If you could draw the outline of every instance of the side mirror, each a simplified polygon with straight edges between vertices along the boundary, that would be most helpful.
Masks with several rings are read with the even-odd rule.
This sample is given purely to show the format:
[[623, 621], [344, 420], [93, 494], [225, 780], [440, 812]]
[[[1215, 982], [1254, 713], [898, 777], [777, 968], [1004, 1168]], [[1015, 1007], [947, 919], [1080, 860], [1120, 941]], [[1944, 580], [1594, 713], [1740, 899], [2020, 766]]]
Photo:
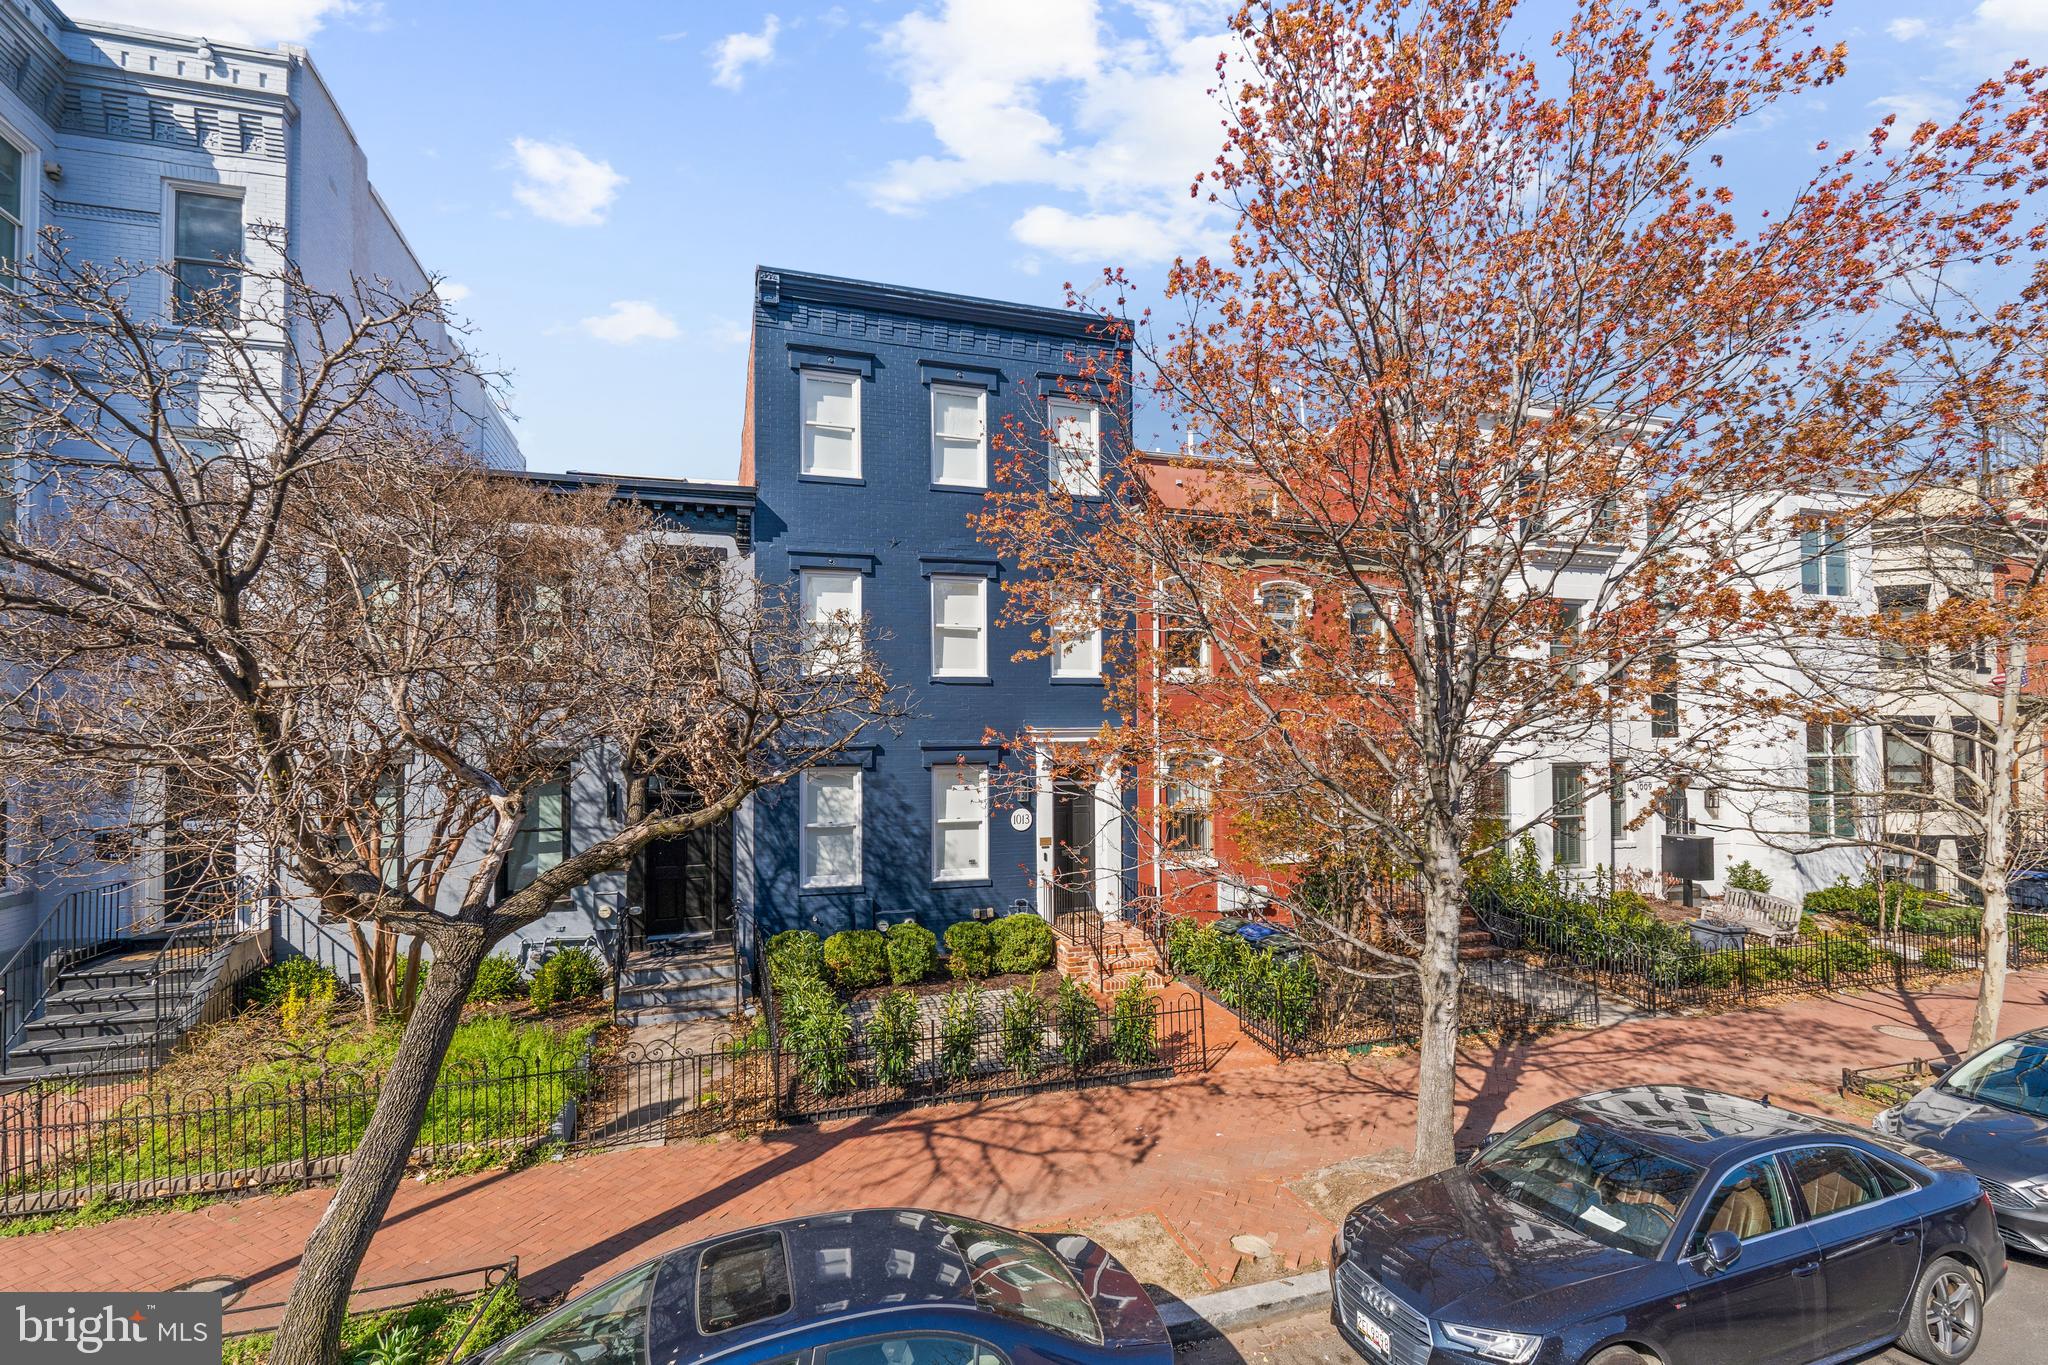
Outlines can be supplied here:
[[1741, 1241], [1734, 1233], [1724, 1230], [1716, 1230], [1708, 1234], [1704, 1243], [1704, 1258], [1707, 1268], [1716, 1271], [1725, 1269], [1736, 1261], [1741, 1253]]

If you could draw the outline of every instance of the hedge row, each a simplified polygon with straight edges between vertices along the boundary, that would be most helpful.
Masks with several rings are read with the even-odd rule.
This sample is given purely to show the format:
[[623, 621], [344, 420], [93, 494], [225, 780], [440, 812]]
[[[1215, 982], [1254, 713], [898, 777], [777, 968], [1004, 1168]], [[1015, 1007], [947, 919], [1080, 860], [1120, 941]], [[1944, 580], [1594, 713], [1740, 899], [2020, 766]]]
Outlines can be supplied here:
[[[914, 985], [938, 975], [941, 962], [937, 935], [913, 921], [904, 921], [886, 930], [845, 930], [822, 940], [810, 930], [790, 930], [774, 935], [767, 944], [765, 957], [771, 984], [783, 993], [806, 982], [824, 983], [846, 993], [888, 983], [898, 986]], [[1018, 913], [989, 923], [970, 921], [954, 924], [946, 930], [946, 965], [957, 980], [978, 980], [996, 973], [1028, 973], [1048, 969], [1054, 961], [1054, 935], [1049, 925], [1036, 914]]]

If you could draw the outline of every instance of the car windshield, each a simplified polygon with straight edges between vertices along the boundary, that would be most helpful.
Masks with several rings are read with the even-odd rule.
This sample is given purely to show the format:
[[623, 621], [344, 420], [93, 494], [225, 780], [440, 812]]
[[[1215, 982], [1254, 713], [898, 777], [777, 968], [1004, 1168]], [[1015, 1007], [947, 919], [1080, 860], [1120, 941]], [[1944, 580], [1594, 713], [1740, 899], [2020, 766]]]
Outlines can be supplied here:
[[491, 1365], [648, 1365], [647, 1324], [651, 1293], [661, 1261], [644, 1264], [573, 1300], [499, 1346], [495, 1352], [485, 1357]]
[[1019, 1234], [969, 1220], [949, 1217], [946, 1221], [954, 1241], [968, 1265], [974, 1294], [980, 1307], [1037, 1324], [1092, 1344], [1102, 1344], [1102, 1330], [1089, 1301], [1063, 1263], [1042, 1245]]
[[1942, 1089], [1967, 1098], [1994, 1103], [2038, 1117], [2048, 1118], [2048, 1042], [2016, 1038], [1997, 1043], [1955, 1069], [1939, 1083]]
[[1583, 1122], [1562, 1111], [1549, 1111], [1532, 1119], [1490, 1147], [1469, 1168], [1489, 1186], [1518, 1204], [1604, 1245], [1638, 1255], [1654, 1256], [1661, 1250], [1675, 1226], [1678, 1213], [1703, 1176], [1700, 1168], [1653, 1151], [1610, 1129]]

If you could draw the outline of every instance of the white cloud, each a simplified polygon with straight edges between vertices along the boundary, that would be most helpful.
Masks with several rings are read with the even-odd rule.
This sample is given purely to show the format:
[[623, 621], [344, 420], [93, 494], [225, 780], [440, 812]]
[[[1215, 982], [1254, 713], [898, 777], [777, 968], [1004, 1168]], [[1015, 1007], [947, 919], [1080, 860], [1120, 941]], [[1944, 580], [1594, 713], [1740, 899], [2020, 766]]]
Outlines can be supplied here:
[[1913, 17], [1907, 17], [1892, 20], [1885, 27], [1886, 33], [1895, 40], [1906, 42], [1925, 36], [1930, 28], [1924, 19]]
[[2048, 34], [2048, 0], [1982, 0], [1975, 10], [1975, 17], [1979, 22], [2017, 32]]
[[568, 226], [594, 226], [603, 224], [619, 187], [627, 180], [607, 162], [593, 159], [571, 144], [515, 138], [511, 145], [522, 178], [513, 186], [513, 198], [543, 219]]
[[380, 18], [382, 5], [371, 0], [88, 0], [67, 8], [85, 19], [124, 24], [168, 33], [211, 38], [238, 44], [269, 44], [284, 41], [304, 42], [331, 18], [354, 17], [373, 22]]
[[1223, 30], [1226, 0], [1133, 0], [1116, 15], [1136, 14], [1137, 31], [1119, 31], [1098, 0], [1042, 0], [1028, 7], [1005, 0], [938, 0], [934, 8], [914, 11], [883, 31], [880, 50], [906, 91], [906, 117], [927, 125], [939, 149], [934, 153], [891, 163], [864, 189], [875, 206], [900, 214], [992, 186], [1033, 186], [1058, 193], [1060, 200], [1031, 206], [1011, 226], [1015, 238], [1040, 250], [1074, 260], [1162, 259], [1209, 237], [1210, 208], [1190, 205], [1187, 189], [1194, 176], [1212, 163], [1221, 144], [1220, 113], [1206, 91], [1215, 83], [1216, 54], [1231, 45]]
[[450, 280], [441, 280], [436, 287], [436, 292], [443, 303], [449, 305], [456, 305], [466, 300], [472, 292], [469, 286]]
[[1869, 107], [1897, 116], [1897, 129], [1910, 130], [1927, 121], [1944, 122], [1953, 117], [1956, 107], [1952, 101], [1938, 96], [1915, 92], [1902, 92], [1872, 100]]
[[712, 83], [728, 90], [741, 90], [747, 67], [766, 63], [772, 59], [781, 25], [778, 16], [769, 13], [759, 33], [736, 32], [727, 35], [709, 48], [713, 66]]
[[597, 340], [616, 345], [630, 345], [638, 342], [672, 340], [681, 334], [676, 322], [653, 303], [645, 300], [620, 300], [612, 303], [608, 312], [581, 319], [577, 325], [580, 330]]

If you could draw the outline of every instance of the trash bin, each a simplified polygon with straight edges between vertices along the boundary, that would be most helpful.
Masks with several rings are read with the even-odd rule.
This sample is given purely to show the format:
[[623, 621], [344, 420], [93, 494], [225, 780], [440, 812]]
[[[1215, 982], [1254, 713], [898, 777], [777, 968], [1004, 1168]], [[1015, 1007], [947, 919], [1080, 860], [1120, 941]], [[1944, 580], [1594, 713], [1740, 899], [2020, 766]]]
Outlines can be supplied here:
[[1688, 922], [1687, 927], [1696, 946], [1708, 953], [1741, 950], [1749, 930], [1746, 926], [1725, 923], [1701, 918]]

